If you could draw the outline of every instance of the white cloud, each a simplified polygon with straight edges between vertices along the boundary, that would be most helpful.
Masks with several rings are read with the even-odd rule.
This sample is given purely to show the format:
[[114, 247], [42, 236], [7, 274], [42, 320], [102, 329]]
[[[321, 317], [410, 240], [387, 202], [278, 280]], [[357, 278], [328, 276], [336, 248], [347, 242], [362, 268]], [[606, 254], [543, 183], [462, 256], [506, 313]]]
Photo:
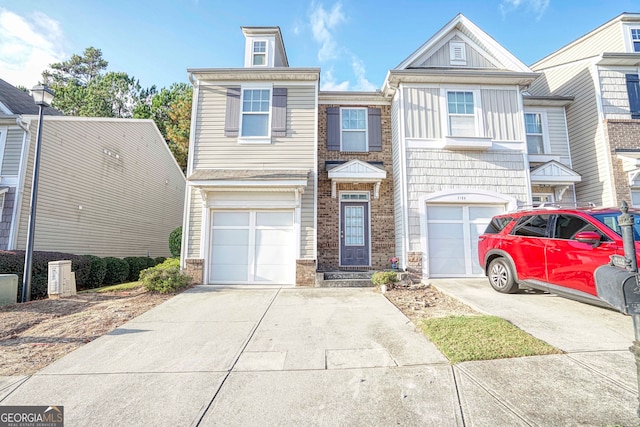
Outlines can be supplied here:
[[330, 11], [325, 10], [323, 5], [312, 5], [313, 9], [310, 15], [311, 30], [314, 38], [320, 45], [320, 49], [318, 52], [318, 57], [319, 61], [324, 62], [338, 57], [338, 46], [332, 32], [340, 23], [346, 22], [346, 17], [343, 13], [341, 3], [334, 4]]
[[531, 12], [536, 15], [536, 19], [539, 20], [542, 16], [550, 4], [550, 0], [503, 0], [499, 7], [500, 10], [504, 18], [509, 12], [522, 8], [524, 8], [527, 12]]
[[63, 61], [65, 57], [62, 46], [65, 42], [64, 34], [59, 23], [41, 12], [34, 12], [28, 17], [21, 16], [6, 9], [0, 7], [0, 78], [14, 85], [20, 85], [30, 88], [36, 85], [41, 79], [41, 74], [51, 63]]
[[353, 56], [352, 59], [352, 68], [355, 75], [357, 79], [357, 83], [355, 89], [361, 91], [374, 91], [378, 88], [366, 78], [366, 70], [363, 62], [357, 57]]
[[348, 81], [344, 81], [337, 83], [333, 75], [333, 69], [329, 69], [323, 72], [324, 80], [321, 84], [321, 90], [326, 91], [345, 91], [349, 90], [350, 82]]

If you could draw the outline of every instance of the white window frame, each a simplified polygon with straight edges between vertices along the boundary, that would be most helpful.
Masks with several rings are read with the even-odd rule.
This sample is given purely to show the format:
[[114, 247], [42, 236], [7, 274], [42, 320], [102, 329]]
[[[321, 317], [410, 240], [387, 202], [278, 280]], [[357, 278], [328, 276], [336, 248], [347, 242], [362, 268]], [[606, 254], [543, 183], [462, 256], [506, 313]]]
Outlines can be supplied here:
[[631, 203], [632, 207], [640, 207], [640, 204], [634, 204], [633, 201], [633, 195], [634, 193], [640, 195], [640, 187], [630, 187], [630, 195]]
[[[459, 41], [450, 41], [449, 45], [450, 51], [450, 65], [467, 65], [466, 50], [466, 43]], [[455, 55], [456, 51], [460, 52], [461, 56], [457, 58]]]
[[[640, 25], [634, 24], [625, 24], [623, 32], [624, 36], [625, 45], [627, 52], [632, 53], [640, 53], [640, 50], [636, 51], [634, 48], [634, 41], [632, 37], [632, 30], [636, 30], [636, 31], [640, 32]], [[638, 41], [640, 42], [640, 38]]]
[[[369, 153], [369, 146], [368, 123], [368, 108], [356, 107], [353, 108], [349, 107], [340, 108], [340, 151], [345, 151], [359, 153]], [[365, 122], [363, 130], [357, 129], [343, 129], [342, 124], [343, 112], [347, 110], [364, 110], [364, 122]], [[343, 148], [343, 131], [352, 132], [364, 132], [365, 138], [365, 149], [361, 151], [345, 150]]]
[[2, 176], [2, 167], [4, 159], [5, 150], [8, 131], [8, 127], [6, 126], [0, 126], [0, 176]]
[[[544, 203], [554, 203], [555, 201], [555, 197], [553, 193], [532, 193], [532, 205], [533, 207], [537, 207]], [[541, 200], [536, 201], [535, 198], [539, 198]], [[544, 200], [547, 199], [549, 200]]]
[[[251, 67], [267, 67], [269, 63], [269, 41], [266, 39], [252, 39], [251, 42], [251, 53], [250, 51], [251, 59]], [[255, 64], [254, 60], [257, 55], [264, 55], [264, 64]], [[255, 47], [257, 43], [264, 43], [264, 52], [256, 52]]]
[[[445, 137], [461, 138], [471, 138], [484, 137], [483, 127], [480, 119], [482, 115], [480, 105], [481, 105], [480, 90], [467, 87], [460, 87], [452, 86], [441, 89], [441, 97], [442, 101], [441, 108], [447, 114], [442, 114], [442, 129], [446, 131]], [[475, 135], [469, 136], [452, 135], [451, 132], [450, 117], [448, 101], [448, 92], [470, 92], [473, 96], [474, 107], [473, 111], [474, 119]], [[463, 116], [457, 113], [454, 115]], [[469, 116], [469, 114], [464, 114], [464, 116]]]
[[548, 155], [552, 154], [551, 149], [549, 137], [549, 133], [547, 113], [545, 110], [535, 110], [525, 109], [524, 114], [539, 114], [541, 119], [542, 135], [544, 153], [529, 153], [528, 148], [528, 144], [526, 138], [527, 134], [526, 125], [526, 119], [524, 122], [525, 126], [524, 130], [525, 134], [525, 144], [528, 154], [533, 156], [538, 155]]
[[[271, 125], [273, 102], [273, 85], [266, 85], [263, 84], [259, 85], [241, 85], [241, 93], [239, 111], [240, 116], [239, 121], [239, 130], [238, 144], [271, 144], [271, 131], [272, 123]], [[267, 136], [243, 136], [242, 134], [244, 114], [246, 114], [243, 110], [245, 91], [249, 90], [269, 90], [269, 108], [267, 113]], [[256, 113], [252, 112], [248, 112], [248, 114], [265, 114], [264, 112]]]

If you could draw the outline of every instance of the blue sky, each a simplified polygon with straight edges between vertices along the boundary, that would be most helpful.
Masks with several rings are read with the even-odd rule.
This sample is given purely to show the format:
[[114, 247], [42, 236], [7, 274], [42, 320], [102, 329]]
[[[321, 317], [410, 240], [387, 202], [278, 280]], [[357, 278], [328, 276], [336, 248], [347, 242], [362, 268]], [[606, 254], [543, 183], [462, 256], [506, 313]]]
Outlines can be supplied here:
[[33, 87], [48, 64], [64, 60], [90, 46], [101, 49], [111, 71], [123, 71], [139, 79], [142, 86], [166, 87], [175, 82], [188, 82], [186, 68], [243, 67], [244, 39], [239, 26], [280, 26], [291, 67], [322, 67], [321, 87], [326, 90], [374, 90], [380, 87], [389, 69], [396, 66], [456, 15], [462, 13], [523, 62], [529, 65], [623, 12], [640, 12], [640, 2], [636, 0], [505, 0], [465, 1], [395, 0], [391, 1], [333, 0], [253, 0], [19, 0], [0, 0], [0, 78], [13, 84]]

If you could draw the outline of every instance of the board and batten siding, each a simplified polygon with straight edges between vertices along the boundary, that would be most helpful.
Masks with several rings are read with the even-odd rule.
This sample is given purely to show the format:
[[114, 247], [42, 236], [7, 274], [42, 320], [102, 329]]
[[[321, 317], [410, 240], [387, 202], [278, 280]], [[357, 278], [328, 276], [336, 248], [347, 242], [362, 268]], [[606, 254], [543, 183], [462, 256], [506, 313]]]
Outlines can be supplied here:
[[524, 135], [522, 126], [523, 118], [517, 91], [513, 89], [504, 90], [500, 89], [481, 89], [480, 93], [485, 132], [485, 136], [490, 137], [494, 140], [501, 141], [521, 141]]
[[639, 69], [633, 68], [615, 69], [598, 67], [602, 105], [603, 112], [605, 119], [631, 119], [629, 99], [626, 83], [626, 74], [637, 74]]
[[393, 181], [394, 189], [394, 226], [396, 255], [399, 259], [399, 265], [404, 265], [404, 208], [402, 200], [404, 173], [402, 173], [401, 158], [400, 135], [400, 124], [399, 99], [396, 95], [391, 105], [391, 124], [392, 146]]
[[521, 204], [527, 204], [529, 187], [523, 153], [514, 151], [489, 151], [485, 152], [469, 151], [453, 151], [418, 149], [407, 149], [407, 173], [409, 224], [409, 251], [421, 251], [420, 198], [432, 193], [447, 190], [461, 190], [467, 188], [471, 190], [487, 190], [515, 198]]
[[[43, 129], [35, 236], [35, 250], [122, 257], [129, 256], [169, 256], [168, 237], [171, 231], [182, 224], [185, 179], [154, 123], [149, 120], [65, 118], [52, 118], [45, 116]], [[36, 133], [32, 131], [17, 242], [18, 249], [25, 249], [32, 175]]]
[[0, 171], [0, 175], [5, 176], [17, 176], [19, 172], [21, 156], [25, 132], [21, 128], [15, 127], [9, 127], [7, 131], [7, 136], [5, 144], [4, 153], [2, 159], [2, 163]]
[[[409, 87], [404, 89], [405, 133], [406, 138], [429, 139], [438, 139], [442, 138], [441, 121], [439, 112], [440, 108], [440, 88], [421, 88]], [[393, 135], [398, 134], [395, 131]]]
[[[451, 62], [450, 47], [449, 43], [445, 43], [442, 47], [421, 62], [418, 63], [417, 67], [452, 67]], [[467, 68], [486, 69], [491, 68], [493, 69], [498, 68], [488, 60], [469, 44], [465, 42], [466, 65], [462, 66], [458, 65], [457, 68]], [[455, 36], [451, 41], [462, 42], [463, 40], [459, 36]]]
[[198, 113], [195, 132], [194, 159], [193, 163], [194, 169], [256, 169], [265, 167], [269, 169], [314, 169], [316, 115], [315, 108], [315, 86], [291, 86], [287, 88], [287, 100], [286, 137], [272, 137], [271, 144], [239, 144], [237, 137], [224, 137], [224, 128], [226, 112], [226, 101], [227, 87], [202, 84], [199, 86], [198, 103]]
[[542, 59], [530, 67], [533, 71], [538, 72], [545, 68], [553, 67], [562, 64], [567, 64], [585, 58], [593, 57], [605, 52], [625, 52], [623, 33], [620, 22], [616, 22], [576, 43], [568, 49], [552, 54], [547, 57]]

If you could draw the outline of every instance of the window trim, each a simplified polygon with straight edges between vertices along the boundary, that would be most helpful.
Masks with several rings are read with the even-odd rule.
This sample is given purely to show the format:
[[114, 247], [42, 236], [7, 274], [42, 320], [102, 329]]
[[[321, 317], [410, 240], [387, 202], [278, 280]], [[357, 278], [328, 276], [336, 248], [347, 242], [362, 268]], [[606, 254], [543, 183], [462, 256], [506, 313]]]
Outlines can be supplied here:
[[[624, 39], [626, 51], [630, 53], [640, 53], [640, 50], [636, 51], [634, 47], [634, 41], [632, 37], [632, 30], [636, 30], [640, 31], [640, 25], [636, 24], [623, 24], [625, 28], [624, 33]], [[640, 42], [640, 39], [637, 41]]]
[[633, 194], [636, 193], [640, 195], [640, 187], [631, 187], [629, 188], [630, 194], [631, 207], [640, 207], [640, 204], [633, 204]]
[[[364, 107], [341, 107], [340, 110], [339, 120], [340, 128], [340, 152], [369, 153], [369, 129], [368, 123], [369, 117], [368, 112], [368, 108]], [[345, 150], [343, 148], [343, 131], [352, 132], [364, 132], [365, 138], [365, 149], [361, 151]], [[343, 129], [343, 122], [342, 120], [343, 116], [343, 112], [347, 110], [362, 110], [365, 112], [364, 123], [364, 129]]]
[[[273, 97], [273, 85], [269, 84], [247, 84], [241, 86], [239, 113], [238, 142], [240, 144], [270, 144], [271, 142], [272, 125], [271, 121], [272, 119]], [[243, 118], [245, 113], [243, 110], [245, 90], [268, 90], [269, 94], [268, 98], [269, 102], [269, 108], [267, 114], [267, 136], [243, 136], [242, 133]]]
[[[555, 201], [555, 197], [554, 193], [550, 192], [551, 193], [545, 193], [533, 192], [532, 195], [532, 205], [534, 208], [540, 206], [541, 204], [548, 203], [554, 203]], [[536, 203], [533, 199], [535, 197], [548, 197], [551, 199], [547, 202], [548, 201], [541, 201], [536, 204]]]
[[[442, 105], [442, 111], [447, 112], [442, 115], [442, 129], [446, 132], [443, 137], [456, 138], [473, 138], [484, 137], [483, 125], [480, 120], [482, 115], [481, 104], [480, 90], [476, 89], [471, 89], [467, 87], [463, 87], [449, 86], [451, 87], [442, 88], [441, 93]], [[452, 135], [451, 132], [450, 117], [448, 101], [448, 92], [468, 92], [473, 94], [473, 103], [475, 135], [469, 136]], [[470, 114], [465, 114], [465, 116], [470, 116]]]
[[[250, 61], [252, 67], [268, 67], [269, 61], [269, 39], [251, 39], [251, 46], [250, 55], [251, 63]], [[256, 43], [260, 43], [265, 42], [265, 52], [255, 52], [255, 47]], [[264, 64], [255, 64], [254, 62], [255, 54], [264, 55]]]
[[[528, 156], [544, 155], [548, 155], [552, 154], [549, 135], [548, 119], [546, 110], [532, 109], [525, 109], [523, 119], [525, 126], [524, 125], [525, 139], [525, 144]], [[544, 153], [530, 153], [528, 147], [527, 139], [526, 120], [524, 120], [527, 114], [540, 114], [543, 145]]]

